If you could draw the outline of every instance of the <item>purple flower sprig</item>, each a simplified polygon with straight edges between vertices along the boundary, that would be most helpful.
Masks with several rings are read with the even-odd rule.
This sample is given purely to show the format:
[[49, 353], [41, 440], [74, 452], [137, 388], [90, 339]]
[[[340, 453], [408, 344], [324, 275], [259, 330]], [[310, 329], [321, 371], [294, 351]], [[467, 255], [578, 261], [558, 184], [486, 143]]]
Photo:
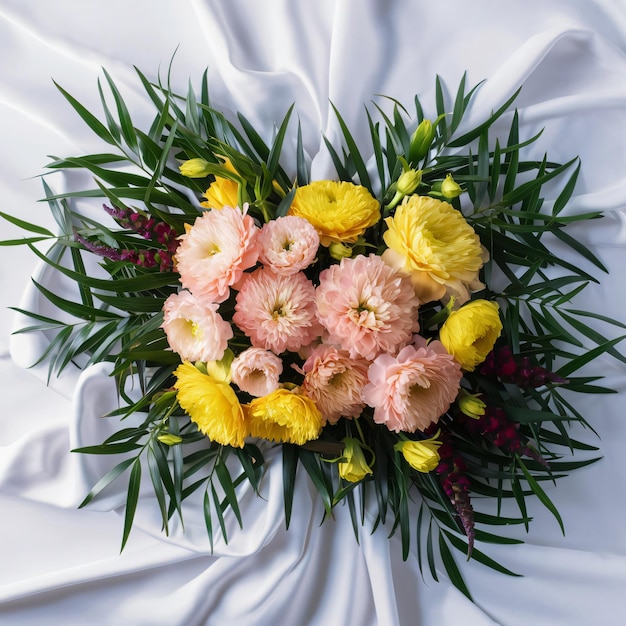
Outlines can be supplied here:
[[475, 531], [474, 514], [470, 498], [470, 482], [467, 476], [467, 467], [463, 458], [454, 448], [447, 433], [441, 435], [442, 444], [439, 448], [440, 461], [435, 471], [438, 476], [443, 489], [456, 511], [458, 515], [468, 541], [468, 557], [472, 554], [475, 538]]
[[556, 384], [565, 384], [567, 380], [539, 365], [533, 365], [528, 357], [515, 357], [509, 346], [504, 346], [489, 353], [480, 369], [480, 373], [487, 376], [496, 376], [503, 382], [515, 384], [522, 389], [537, 388], [549, 383]]
[[161, 246], [161, 249], [147, 248], [132, 249], [128, 248], [113, 248], [102, 243], [91, 241], [74, 230], [74, 238], [89, 251], [99, 256], [115, 261], [126, 261], [145, 268], [151, 268], [158, 267], [160, 272], [172, 271], [174, 263], [173, 258], [178, 245], [177, 233], [171, 226], [130, 208], [120, 208], [103, 205], [104, 210], [115, 219], [120, 226], [133, 231], [143, 238]]

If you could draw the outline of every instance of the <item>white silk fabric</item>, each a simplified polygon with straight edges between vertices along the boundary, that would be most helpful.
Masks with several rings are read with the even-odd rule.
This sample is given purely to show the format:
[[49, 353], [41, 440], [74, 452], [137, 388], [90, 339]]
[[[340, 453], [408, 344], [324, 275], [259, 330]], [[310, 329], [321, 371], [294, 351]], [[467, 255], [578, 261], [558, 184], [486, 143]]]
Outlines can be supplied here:
[[[415, 554], [403, 562], [398, 537], [363, 529], [356, 543], [347, 509], [339, 506], [334, 518], [320, 525], [323, 509], [303, 471], [299, 474], [291, 528], [285, 530], [279, 449], [266, 447], [268, 465], [260, 499], [244, 487], [240, 493], [244, 529], [228, 518], [229, 543], [218, 540], [211, 554], [200, 513], [191, 501], [185, 509], [185, 531], [175, 522], [168, 537], [161, 533], [158, 511], [146, 492], [139, 503], [137, 526], [121, 556], [123, 487], [117, 485], [84, 510], [75, 508], [112, 459], [71, 454], [72, 447], [100, 442], [115, 426], [99, 416], [117, 405], [115, 387], [103, 365], [81, 371], [73, 365], [46, 386], [46, 367], [28, 369], [46, 347], [43, 335], [9, 335], [28, 322], [5, 307], [19, 305], [44, 312], [50, 310], [30, 284], [30, 275], [60, 294], [72, 289], [57, 276], [37, 266], [35, 256], [24, 248], [0, 248], [0, 382], [2, 403], [0, 445], [0, 624], [10, 626], [38, 624], [159, 626], [248, 625], [357, 626], [434, 625], [578, 626], [623, 624], [623, 593], [626, 583], [626, 534], [624, 527], [625, 367], [609, 357], [599, 359], [584, 373], [604, 376], [617, 395], [577, 397], [577, 405], [601, 437], [577, 427], [573, 435], [601, 446], [603, 460], [545, 488], [565, 519], [566, 535], [537, 500], [529, 504], [533, 521], [528, 535], [518, 526], [501, 532], [527, 541], [521, 546], [480, 546], [487, 554], [524, 577], [507, 577], [457, 555], [475, 601], [471, 604], [439, 571], [439, 583], [421, 575]], [[121, 89], [137, 126], [150, 124], [151, 106], [134, 74], [133, 64], [152, 79], [166, 75], [173, 54], [171, 84], [182, 94], [207, 68], [213, 104], [231, 116], [240, 110], [268, 140], [293, 102], [301, 121], [305, 148], [316, 178], [333, 176], [332, 163], [323, 147], [323, 134], [337, 145], [341, 135], [330, 104], [336, 105], [362, 147], [367, 145], [368, 128], [363, 106], [374, 100], [389, 110], [390, 103], [376, 94], [391, 96], [410, 108], [415, 93], [433, 118], [436, 74], [452, 92], [466, 70], [468, 85], [484, 82], [470, 108], [466, 125], [478, 124], [522, 86], [517, 102], [523, 138], [546, 129], [528, 157], [565, 161], [580, 155], [583, 168], [568, 213], [602, 210], [607, 217], [568, 231], [593, 251], [610, 270], [575, 303], [578, 307], [625, 321], [624, 265], [626, 186], [626, 11], [620, 0], [528, 0], [521, 2], [394, 0], [265, 0], [144, 0], [92, 3], [3, 0], [0, 9], [0, 180], [3, 211], [54, 229], [38, 178], [49, 158], [102, 151], [104, 147], [78, 118], [54, 86], [53, 79], [93, 111], [100, 110], [96, 82], [105, 66]], [[50, 176], [55, 191], [73, 191], [90, 183], [86, 174]], [[77, 208], [99, 216], [99, 202], [82, 201]], [[1, 239], [18, 236], [18, 229], [2, 221]]]

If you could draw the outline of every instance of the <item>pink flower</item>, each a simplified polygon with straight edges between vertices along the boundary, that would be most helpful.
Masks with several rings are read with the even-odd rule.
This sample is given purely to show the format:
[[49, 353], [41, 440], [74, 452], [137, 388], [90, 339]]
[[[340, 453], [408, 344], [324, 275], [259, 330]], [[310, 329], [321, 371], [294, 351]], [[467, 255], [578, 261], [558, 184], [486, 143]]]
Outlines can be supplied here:
[[279, 377], [283, 370], [282, 360], [272, 352], [259, 348], [252, 347], [245, 350], [234, 359], [231, 365], [231, 373], [232, 381], [243, 391], [253, 396], [260, 397], [270, 393], [279, 387]]
[[250, 339], [253, 346], [270, 350], [277, 354], [286, 350], [296, 351], [316, 338], [321, 330], [316, 318], [314, 305], [315, 291], [313, 284], [301, 273], [285, 276], [277, 275], [267, 268], [260, 268], [246, 276], [237, 295], [233, 321]]
[[301, 387], [304, 393], [313, 400], [320, 410], [325, 420], [334, 424], [342, 417], [355, 417], [360, 414], [365, 404], [362, 397], [362, 392], [367, 382], [368, 362], [363, 359], [351, 359], [346, 351], [339, 350], [333, 346], [321, 345], [314, 349], [302, 367], [305, 377]]
[[369, 383], [365, 387], [363, 395], [366, 403], [374, 409], [374, 421], [379, 424], [385, 424], [389, 430], [411, 432], [418, 430], [423, 431], [439, 420], [457, 396], [462, 375], [460, 366], [451, 355], [447, 353], [439, 341], [433, 341], [428, 344], [422, 338], [418, 338], [415, 346], [411, 345], [404, 347], [395, 358], [385, 353], [377, 357], [371, 365], [368, 372]]
[[184, 291], [169, 296], [163, 305], [164, 319], [162, 326], [166, 334], [168, 342], [173, 351], [179, 354], [183, 360], [196, 361], [205, 361], [221, 360], [228, 345], [228, 340], [233, 337], [233, 331], [231, 325], [222, 319], [218, 312], [218, 305], [212, 303], [208, 304], [200, 302], [188, 291]]
[[360, 255], [353, 258], [343, 258], [339, 265], [334, 265], [320, 273], [320, 283], [316, 293], [317, 316], [329, 333], [329, 343], [336, 343], [349, 352], [351, 358], [362, 357], [370, 361], [382, 352], [395, 352], [411, 341], [413, 332], [419, 330], [417, 319], [418, 300], [409, 279], [403, 276], [385, 264], [380, 257], [372, 254], [367, 257]]
[[196, 219], [194, 224], [180, 238], [181, 242], [176, 253], [176, 264], [183, 286], [188, 289], [197, 297], [210, 302], [222, 302], [228, 298], [230, 286], [234, 285], [241, 277], [244, 271], [256, 264], [258, 257], [257, 238], [258, 230], [252, 218], [246, 214], [247, 206], [243, 209], [226, 207], [220, 210], [209, 210]]
[[261, 230], [258, 237], [259, 255], [261, 262], [272, 269], [275, 273], [283, 275], [293, 274], [309, 266], [315, 259], [320, 242], [318, 233], [315, 229], [306, 219], [295, 216], [284, 216], [266, 223]]

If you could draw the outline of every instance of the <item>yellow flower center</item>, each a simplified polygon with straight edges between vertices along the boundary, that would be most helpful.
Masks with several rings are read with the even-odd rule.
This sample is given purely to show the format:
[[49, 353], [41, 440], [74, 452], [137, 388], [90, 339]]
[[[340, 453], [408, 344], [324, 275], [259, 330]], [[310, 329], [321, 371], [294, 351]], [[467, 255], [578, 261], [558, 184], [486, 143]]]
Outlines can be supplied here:
[[206, 255], [207, 257], [211, 257], [221, 252], [221, 250], [218, 244], [214, 243], [212, 243], [208, 248], [206, 251]]
[[202, 340], [204, 334], [202, 329], [196, 321], [188, 320], [190, 334], [195, 338], [199, 340]]

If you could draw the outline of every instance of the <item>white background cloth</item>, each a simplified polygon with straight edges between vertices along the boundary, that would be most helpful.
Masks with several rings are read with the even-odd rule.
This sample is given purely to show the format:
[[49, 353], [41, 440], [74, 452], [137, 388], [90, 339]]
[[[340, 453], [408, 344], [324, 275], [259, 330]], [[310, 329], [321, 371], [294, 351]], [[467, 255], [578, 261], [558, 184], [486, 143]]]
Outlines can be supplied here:
[[[609, 358], [599, 359], [587, 373], [606, 375], [606, 383], [620, 394], [576, 400], [602, 439], [578, 429], [575, 434], [602, 447], [603, 460], [546, 489], [565, 519], [566, 537], [539, 502], [530, 504], [534, 521], [527, 536], [518, 527], [504, 531], [527, 540], [524, 546], [484, 547], [488, 554], [525, 577], [510, 578], [458, 558], [476, 602], [471, 605], [442, 575], [440, 583], [422, 579], [414, 556], [403, 563], [398, 539], [364, 532], [356, 545], [347, 511], [339, 507], [336, 519], [319, 526], [322, 510], [304, 476], [300, 476], [291, 529], [284, 531], [280, 459], [272, 452], [263, 491], [268, 502], [243, 494], [244, 533], [232, 526], [231, 541], [210, 555], [199, 517], [191, 516], [185, 535], [175, 526], [169, 540], [159, 533], [154, 508], [142, 500], [137, 527], [123, 555], [119, 555], [123, 518], [112, 509], [120, 502], [118, 491], [89, 509], [75, 510], [104, 461], [69, 454], [71, 446], [100, 439], [108, 425], [98, 417], [115, 404], [113, 385], [100, 368], [72, 370], [46, 388], [43, 370], [25, 371], [40, 347], [34, 339], [13, 341], [13, 362], [8, 354], [13, 314], [6, 307], [18, 304], [36, 266], [35, 257], [25, 248], [0, 248], [0, 400], [0, 624], [145, 625], [274, 624], [342, 626], [422, 624], [428, 626], [503, 624], [507, 626], [623, 624], [623, 593], [626, 583], [626, 532], [624, 526], [625, 366]], [[54, 88], [52, 78], [92, 110], [100, 110], [96, 82], [104, 65], [122, 90], [137, 126], [150, 124], [151, 107], [134, 75], [132, 64], [154, 79], [160, 66], [163, 76], [175, 50], [172, 85], [182, 93], [208, 67], [214, 106], [242, 112], [267, 139], [292, 102], [296, 103], [315, 177], [332, 176], [331, 162], [322, 148], [322, 131], [336, 144], [340, 140], [330, 104], [336, 105], [363, 146], [368, 134], [363, 105], [382, 92], [410, 106], [415, 92], [433, 118], [435, 74], [453, 91], [466, 69], [470, 86], [486, 78], [471, 109], [468, 124], [480, 122], [523, 84], [518, 103], [523, 137], [547, 128], [529, 155], [565, 161], [579, 154], [584, 165], [569, 212], [603, 209], [607, 218], [571, 232], [599, 256], [613, 274], [585, 291], [577, 306], [625, 320], [626, 295], [623, 281], [626, 192], [626, 7], [623, 0], [430, 1], [424, 0], [295, 0], [144, 0], [92, 3], [3, 0], [0, 9], [0, 210], [52, 227], [38, 176], [51, 155], [70, 156], [104, 149]], [[56, 190], [79, 188], [85, 176], [51, 178]], [[18, 230], [2, 222], [0, 237], [15, 236]]]

